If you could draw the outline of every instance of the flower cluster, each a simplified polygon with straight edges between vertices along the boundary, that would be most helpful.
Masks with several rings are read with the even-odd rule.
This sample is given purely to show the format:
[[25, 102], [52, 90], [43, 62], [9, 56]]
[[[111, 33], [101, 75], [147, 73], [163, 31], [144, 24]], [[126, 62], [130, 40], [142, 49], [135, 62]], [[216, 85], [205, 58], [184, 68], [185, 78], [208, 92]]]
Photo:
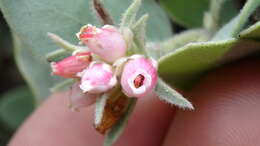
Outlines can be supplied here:
[[106, 25], [100, 28], [90, 25], [83, 26], [77, 35], [78, 39], [85, 45], [89, 48], [88, 49], [74, 52], [72, 55], [58, 62], [52, 62], [51, 65], [53, 74], [67, 78], [74, 78], [79, 81], [73, 85], [72, 94], [70, 97], [71, 101], [71, 108], [76, 109], [90, 104], [101, 94], [107, 92], [116, 86], [121, 85], [123, 92], [129, 97], [133, 97], [140, 98], [146, 96], [152, 92], [157, 82], [157, 62], [154, 60], [141, 55], [134, 55], [128, 56], [126, 55], [129, 48], [129, 42], [125, 39], [130, 36], [124, 36], [119, 29], [110, 25]]

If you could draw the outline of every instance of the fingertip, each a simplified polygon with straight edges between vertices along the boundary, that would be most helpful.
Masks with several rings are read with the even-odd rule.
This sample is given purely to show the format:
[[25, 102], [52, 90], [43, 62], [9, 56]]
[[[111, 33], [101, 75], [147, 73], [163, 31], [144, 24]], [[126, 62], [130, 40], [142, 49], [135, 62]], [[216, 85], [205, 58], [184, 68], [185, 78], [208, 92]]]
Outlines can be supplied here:
[[260, 113], [260, 68], [255, 67], [260, 63], [260, 59], [253, 59], [248, 61], [244, 61], [240, 63], [230, 65], [226, 67], [219, 69], [215, 72], [211, 73], [198, 84], [189, 94], [192, 98], [193, 103], [195, 106], [195, 111], [178, 111], [176, 117], [172, 123], [164, 142], [164, 146], [171, 146], [173, 145], [184, 146], [188, 145], [191, 146], [253, 146], [260, 145], [260, 141], [259, 137], [260, 129], [259, 123], [260, 119], [259, 115]]
[[127, 126], [122, 136], [116, 144], [116, 146], [156, 146], [161, 145], [162, 142], [164, 138], [165, 134], [169, 127], [169, 125], [173, 117], [175, 112], [174, 108], [161, 101], [156, 97], [150, 97], [148, 98], [139, 100], [138, 103], [139, 102], [137, 106], [133, 112], [133, 114], [129, 121]]
[[[15, 135], [9, 145], [10, 146], [26, 146], [30, 145], [45, 146], [55, 146], [59, 145], [66, 146], [84, 146], [88, 145], [93, 146], [101, 146], [103, 143], [104, 137], [95, 131], [93, 124], [95, 105], [88, 107], [90, 108], [83, 109], [79, 112], [71, 112], [67, 107], [68, 102], [67, 93], [60, 93], [52, 96], [37, 109], [31, 116], [21, 127]], [[173, 114], [173, 109], [160, 101], [154, 97], [150, 97], [139, 100], [131, 118], [130, 117], [129, 123], [116, 145], [124, 146], [131, 145], [142, 145], [157, 146], [162, 142], [165, 132], [166, 132]]]
[[95, 131], [92, 125], [93, 119], [93, 114], [94, 106], [89, 106], [91, 107], [83, 109], [79, 112], [72, 112], [67, 106], [69, 102], [67, 97], [69, 93], [57, 93], [48, 98], [48, 100], [41, 105], [29, 118], [21, 127], [10, 142], [9, 146], [26, 146], [30, 145], [45, 146], [55, 146], [59, 145], [66, 146], [70, 146], [74, 145], [77, 146], [86, 145], [86, 141], [87, 143], [90, 138], [90, 143], [93, 145], [101, 145], [102, 143], [103, 137]]

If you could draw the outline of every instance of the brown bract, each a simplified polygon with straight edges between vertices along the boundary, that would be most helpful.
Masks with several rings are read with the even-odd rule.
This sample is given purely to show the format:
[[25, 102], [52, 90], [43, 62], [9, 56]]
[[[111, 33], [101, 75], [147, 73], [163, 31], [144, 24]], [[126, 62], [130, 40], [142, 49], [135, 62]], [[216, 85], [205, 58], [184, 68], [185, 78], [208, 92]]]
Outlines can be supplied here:
[[[105, 107], [102, 119], [100, 124], [98, 125], [94, 125], [96, 129], [99, 133], [104, 134], [117, 122], [118, 122], [120, 118], [125, 112], [129, 104], [129, 98], [122, 94], [123, 95], [116, 97], [118, 98], [111, 98], [109, 97], [105, 106]], [[113, 96], [113, 95], [114, 94], [110, 95]]]

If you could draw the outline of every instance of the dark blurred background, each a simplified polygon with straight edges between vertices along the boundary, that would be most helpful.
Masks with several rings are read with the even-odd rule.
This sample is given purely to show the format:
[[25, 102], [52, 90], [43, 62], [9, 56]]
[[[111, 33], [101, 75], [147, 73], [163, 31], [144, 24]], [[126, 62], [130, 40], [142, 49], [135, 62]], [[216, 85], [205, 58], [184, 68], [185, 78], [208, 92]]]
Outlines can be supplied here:
[[[16, 129], [27, 116], [33, 109], [33, 105], [25, 100], [24, 99], [28, 98], [32, 98], [32, 95], [25, 83], [15, 63], [13, 53], [13, 49], [11, 35], [10, 31], [3, 17], [2, 13], [0, 13], [0, 146], [5, 146], [7, 142], [10, 138]], [[14, 106], [18, 106], [15, 109]]]
[[10, 31], [5, 21], [4, 20], [2, 13], [0, 13], [0, 75], [1, 73], [0, 78], [1, 82], [0, 87], [0, 94], [8, 90], [20, 85], [24, 84], [24, 82], [15, 64], [14, 58], [13, 55], [12, 43], [11, 38]]

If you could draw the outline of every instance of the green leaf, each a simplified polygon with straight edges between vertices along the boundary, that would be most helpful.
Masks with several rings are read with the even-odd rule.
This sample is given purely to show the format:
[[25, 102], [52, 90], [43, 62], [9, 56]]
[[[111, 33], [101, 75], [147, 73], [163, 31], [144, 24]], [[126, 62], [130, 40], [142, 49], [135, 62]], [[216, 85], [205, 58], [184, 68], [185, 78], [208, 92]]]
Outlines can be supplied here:
[[51, 71], [49, 66], [50, 65], [36, 57], [37, 56], [30, 51], [31, 47], [23, 42], [19, 38], [14, 35], [12, 36], [14, 36], [15, 50], [14, 49], [15, 55], [15, 60], [17, 64], [20, 71], [27, 82], [30, 86], [31, 89], [33, 93], [36, 97], [36, 101], [38, 104], [42, 102], [49, 94], [50, 92], [49, 88], [50, 88], [54, 85], [55, 81], [51, 75]]
[[220, 21], [219, 19], [220, 26], [223, 26], [224, 25], [237, 15], [239, 12], [239, 10], [237, 8], [236, 1], [232, 0], [224, 0], [224, 4], [222, 4], [220, 11]]
[[139, 9], [141, 5], [142, 0], [133, 0], [133, 2], [125, 12], [122, 17], [121, 23], [120, 26], [123, 27], [131, 27], [132, 25], [135, 21], [136, 16]]
[[247, 1], [238, 16], [238, 19], [232, 30], [232, 36], [234, 36], [238, 35], [248, 20], [249, 16], [255, 11], [260, 4], [260, 0], [247, 0]]
[[166, 101], [167, 103], [175, 105], [181, 108], [194, 109], [193, 105], [179, 93], [172, 88], [163, 81], [163, 80], [159, 78], [158, 81], [157, 85], [155, 89], [155, 91], [161, 100]]
[[240, 37], [246, 39], [255, 39], [260, 40], [260, 21], [255, 24], [251, 26], [247, 29], [243, 30], [240, 34]]
[[235, 17], [228, 23], [224, 26], [216, 33], [212, 39], [212, 41], [225, 40], [229, 39], [234, 37], [232, 33], [232, 30], [234, 26], [237, 22], [239, 18], [237, 15], [236, 17]]
[[80, 28], [82, 26], [90, 21], [94, 23], [94, 19], [91, 14], [85, 11], [90, 11], [88, 3], [84, 0], [77, 0], [77, 2], [73, 2], [68, 0], [48, 0], [44, 1], [38, 0], [24, 0], [20, 1], [10, 0], [0, 0], [0, 7], [4, 15], [16, 38], [16, 52], [15, 50], [16, 61], [20, 69], [33, 91], [37, 98], [37, 101], [40, 102], [44, 99], [49, 95], [49, 88], [53, 86], [57, 82], [59, 82], [58, 78], [50, 76], [50, 69], [48, 64], [45, 59], [45, 55], [49, 52], [57, 49], [56, 44], [52, 42], [52, 40], [47, 37], [47, 32], [52, 32], [61, 36], [67, 40], [77, 43], [75, 34]]
[[63, 39], [59, 36], [55, 34], [48, 32], [47, 34], [49, 38], [53, 40], [53, 42], [58, 44], [56, 45], [63, 49], [59, 49], [51, 52], [46, 55], [46, 57], [47, 61], [51, 62], [52, 61], [65, 58], [67, 56], [71, 55], [74, 51], [83, 50], [87, 50], [89, 49], [85, 46], [78, 46], [74, 45]]
[[159, 73], [164, 79], [178, 87], [183, 88], [187, 88], [191, 87], [192, 83], [198, 80], [203, 73], [219, 65], [227, 63], [238, 59], [259, 51], [260, 41], [246, 40], [228, 39], [230, 40], [215, 41], [191, 43], [182, 47], [171, 53], [159, 59]]
[[234, 39], [229, 39], [231, 40], [217, 41], [190, 43], [180, 48], [173, 52], [166, 55], [159, 59], [159, 73], [164, 79], [168, 81], [173, 81], [174, 85], [182, 87], [186, 87], [189, 82], [193, 81], [196, 76], [205, 71], [215, 66], [217, 61], [228, 51], [235, 44], [236, 40]]
[[191, 29], [178, 34], [177, 34], [165, 41], [160, 43], [151, 43], [147, 45], [147, 47], [146, 52], [147, 52], [150, 57], [151, 55], [154, 59], [158, 59], [163, 56], [174, 51], [178, 48], [182, 47], [187, 44], [193, 42], [205, 41], [208, 40], [208, 33], [203, 29]]
[[259, 0], [248, 0], [247, 2], [241, 11], [238, 16], [234, 17], [232, 20], [216, 33], [212, 40], [214, 41], [217, 40], [223, 40], [231, 38], [237, 38], [240, 31], [244, 26], [247, 22], [249, 17], [260, 4]]
[[[82, 49], [83, 47], [78, 46], [74, 45], [63, 39], [59, 36], [55, 34], [48, 32], [47, 34], [49, 38], [53, 40], [53, 43], [54, 41], [57, 45], [65, 50], [68, 50], [66, 51], [73, 53], [71, 52], [75, 51], [79, 49]], [[87, 48], [86, 46], [85, 48]]]
[[[258, 43], [253, 41], [246, 41], [241, 39], [237, 39], [237, 29], [239, 26], [239, 30], [245, 25], [246, 21], [250, 15], [256, 7], [252, 5], [257, 5], [256, 1], [249, 0], [245, 5], [240, 14], [234, 18], [227, 24], [215, 35], [211, 41], [205, 42], [200, 42], [190, 43], [164, 56], [159, 59], [159, 72], [162, 77], [166, 80], [173, 83], [175, 85], [184, 88], [190, 87], [191, 83], [197, 80], [201, 76], [203, 72], [207, 71], [221, 64], [226, 63], [247, 55], [258, 50], [259, 50]], [[247, 45], [248, 49], [244, 48], [245, 44]], [[251, 8], [251, 10], [247, 9]]]
[[21, 124], [30, 114], [33, 111], [35, 103], [34, 102], [33, 97], [30, 91], [27, 87], [20, 87], [9, 91], [3, 95], [2, 95], [0, 103], [0, 121], [1, 121], [13, 131], [17, 129]]
[[211, 32], [215, 33], [222, 25], [226, 23], [230, 20], [237, 15], [238, 11], [239, 12], [237, 8], [236, 9], [235, 1], [231, 0], [210, 0], [210, 7], [208, 11], [204, 15], [204, 27], [207, 28], [208, 31]]
[[[145, 14], [148, 14], [150, 19], [148, 20], [147, 25], [147, 40], [152, 41], [158, 41], [163, 40], [171, 36], [172, 32], [170, 22], [166, 14], [165, 13], [157, 3], [153, 0], [143, 0], [142, 3], [141, 7], [136, 17], [140, 17]], [[121, 20], [117, 18], [121, 18], [122, 14], [129, 6], [134, 1], [132, 0], [102, 0], [104, 1], [104, 5], [110, 13], [115, 20], [118, 25], [121, 21]]]
[[211, 33], [215, 33], [218, 29], [220, 26], [220, 19], [221, 9], [223, 5], [223, 3], [227, 0], [210, 0], [210, 6], [208, 11], [204, 13], [203, 24], [204, 24], [204, 28], [208, 30]]
[[[209, 5], [210, 0], [195, 0], [197, 1], [191, 0], [159, 0], [160, 3], [165, 9], [173, 20], [173, 21], [186, 27], [200, 27], [203, 25], [203, 21], [205, 12], [209, 10]], [[238, 10], [236, 10], [233, 0], [225, 0], [224, 4], [222, 6], [220, 11], [221, 19], [219, 20], [221, 25], [226, 23], [227, 22], [236, 14]]]
[[[57, 46], [52, 40], [47, 37], [47, 33], [50, 32], [57, 34], [69, 42], [76, 44], [78, 43], [75, 33], [79, 31], [82, 26], [89, 23], [96, 25], [97, 23], [95, 18], [94, 18], [90, 9], [89, 1], [85, 0], [79, 0], [75, 1], [67, 0], [18, 0], [0, 0], [0, 8], [12, 31], [15, 38], [16, 46], [15, 54], [17, 63], [24, 77], [36, 96], [39, 103], [45, 99], [50, 93], [49, 88], [60, 82], [61, 78], [50, 76], [50, 68], [45, 57], [47, 53], [57, 50]], [[148, 31], [148, 38], [152, 40], [158, 40], [163, 39], [171, 35], [171, 29], [170, 24], [165, 14], [155, 2], [150, 0], [146, 0], [142, 6], [142, 10], [141, 15], [147, 12], [154, 18], [147, 23], [149, 24]], [[132, 0], [106, 0], [105, 5], [118, 23], [121, 15], [130, 4]]]
[[139, 51], [139, 53], [144, 53], [146, 40], [146, 29], [147, 21], [149, 16], [147, 14], [145, 15], [144, 15], [134, 24], [132, 29], [133, 31], [134, 37], [134, 41], [136, 44]]
[[95, 115], [95, 119], [94, 123], [95, 125], [99, 125], [101, 123], [105, 107], [107, 100], [109, 97], [107, 94], [103, 94], [101, 97], [97, 98], [96, 102]]
[[164, 7], [169, 14], [172, 19], [176, 22], [187, 27], [201, 27], [204, 14], [204, 12], [208, 10], [209, 4], [209, 0], [166, 0], [159, 0], [160, 4]]
[[52, 62], [55, 61], [53, 62], [61, 60], [70, 55], [72, 54], [67, 51], [63, 49], [59, 49], [57, 50], [56, 50], [47, 54], [46, 57], [46, 58], [48, 62]]
[[137, 99], [135, 98], [131, 98], [129, 102], [130, 102], [127, 109], [125, 114], [122, 117], [110, 130], [107, 134], [105, 138], [104, 145], [105, 146], [112, 146], [122, 133], [124, 128], [125, 127], [132, 112], [136, 104]]
[[217, 63], [221, 65], [222, 64], [228, 63], [242, 58], [250, 55], [253, 54], [259, 53], [260, 49], [260, 41], [255, 40], [243, 39], [239, 39], [241, 40], [237, 40], [236, 42], [225, 55], [221, 57], [221, 58]]

